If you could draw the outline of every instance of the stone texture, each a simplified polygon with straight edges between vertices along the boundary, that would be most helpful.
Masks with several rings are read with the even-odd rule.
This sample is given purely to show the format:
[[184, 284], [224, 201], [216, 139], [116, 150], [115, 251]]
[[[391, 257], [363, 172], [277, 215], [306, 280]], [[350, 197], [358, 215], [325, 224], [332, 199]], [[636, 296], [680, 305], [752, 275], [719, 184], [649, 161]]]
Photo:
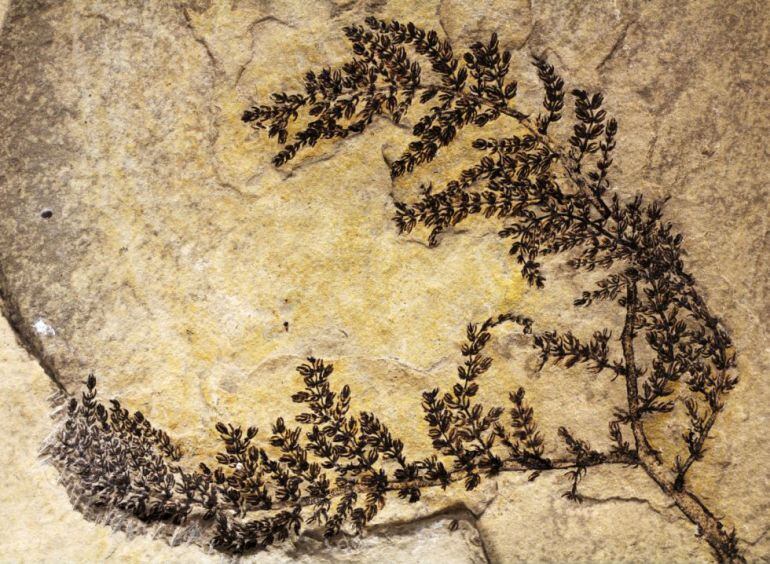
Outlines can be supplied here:
[[154, 540], [144, 535], [129, 540], [124, 533], [116, 533], [109, 527], [95, 525], [85, 520], [81, 514], [72, 510], [67, 494], [59, 484], [56, 469], [37, 458], [40, 447], [51, 431], [49, 397], [52, 392], [50, 382], [36, 361], [27, 354], [17, 341], [7, 321], [0, 322], [0, 392], [2, 396], [4, 414], [0, 427], [4, 436], [9, 438], [0, 451], [0, 461], [4, 470], [3, 486], [0, 490], [0, 511], [3, 517], [4, 531], [0, 541], [0, 557], [7, 562], [38, 561], [54, 562], [91, 560], [96, 561], [112, 558], [140, 560], [144, 557], [174, 562], [183, 562], [201, 558], [199, 549], [190, 547], [171, 547], [162, 540]]
[[[87, 521], [81, 514], [73, 510], [66, 493], [58, 482], [57, 470], [37, 457], [40, 447], [50, 434], [50, 382], [37, 362], [21, 347], [7, 322], [0, 322], [0, 392], [3, 398], [4, 414], [0, 427], [4, 437], [12, 437], [0, 451], [0, 462], [4, 470], [4, 482], [0, 492], [0, 513], [3, 517], [3, 534], [0, 538], [0, 558], [6, 562], [94, 562], [112, 559], [131, 562], [223, 562], [229, 560], [218, 553], [201, 551], [197, 546], [180, 544], [172, 547], [162, 538], [155, 538], [141, 531], [115, 532], [112, 527]], [[428, 561], [436, 557], [443, 562], [462, 564], [485, 562], [478, 533], [473, 526], [473, 515], [462, 511], [449, 511], [435, 516], [419, 517], [412, 523], [388, 527], [386, 531], [374, 527], [365, 538], [327, 546], [320, 542], [306, 539], [302, 543], [241, 560], [264, 562], [377, 562], [386, 558], [396, 562]], [[455, 519], [460, 523], [456, 531], [450, 531], [449, 523]]]
[[[641, 469], [602, 468], [589, 473], [587, 480], [580, 485], [584, 501], [578, 505], [554, 494], [567, 489], [568, 482], [557, 473], [550, 473], [530, 483], [526, 476], [504, 476], [498, 480], [499, 497], [488, 507], [478, 522], [479, 530], [488, 543], [489, 558], [495, 562], [579, 562], [583, 561], [606, 562], [653, 562], [663, 560], [673, 562], [710, 561], [709, 547], [695, 538], [678, 510], [666, 496], [662, 494]], [[617, 545], [607, 539], [617, 539]]]
[[[561, 280], [542, 293], [526, 290], [492, 227], [469, 223], [465, 233], [448, 233], [439, 248], [427, 249], [423, 233], [399, 237], [391, 222], [393, 198], [415, 197], [417, 183], [464, 168], [462, 143], [415, 176], [391, 183], [386, 162], [406, 145], [409, 131], [383, 122], [341, 144], [324, 144], [279, 172], [269, 164], [273, 146], [239, 123], [243, 108], [272, 91], [297, 87], [302, 73], [345, 57], [340, 27], [372, 14], [412, 21], [447, 33], [457, 50], [495, 30], [521, 70], [522, 107], [534, 111], [541, 93], [526, 62], [530, 54], [547, 54], [571, 85], [603, 90], [621, 128], [613, 178], [624, 193], [672, 194], [668, 215], [686, 235], [691, 266], [715, 311], [722, 313], [736, 340], [743, 382], [730, 398], [705, 462], [695, 468], [696, 489], [737, 530], [752, 561], [770, 556], [768, 537], [767, 386], [767, 238], [767, 11], [761, 2], [614, 2], [323, 1], [309, 10], [305, 1], [159, 2], [13, 1], [0, 38], [0, 125], [0, 284], [9, 317], [44, 369], [72, 393], [90, 371], [99, 375], [102, 394], [117, 397], [181, 440], [186, 451], [206, 459], [216, 447], [213, 422], [222, 420], [268, 427], [275, 417], [296, 412], [289, 397], [299, 381], [293, 369], [309, 353], [334, 362], [340, 378], [351, 385], [355, 408], [375, 411], [403, 438], [410, 453], [428, 452], [424, 425], [418, 418], [420, 392], [452, 378], [465, 323], [513, 308], [534, 316], [542, 327], [571, 325], [588, 331], [597, 321], [568, 307], [581, 281]], [[380, 518], [380, 528], [357, 547], [320, 549], [311, 543], [287, 550], [288, 557], [360, 560], [527, 561], [555, 560], [702, 561], [710, 557], [689, 526], [642, 474], [612, 471], [589, 473], [587, 504], [574, 507], [561, 498], [559, 475], [501, 478], [476, 495], [434, 492], [420, 509], [393, 503]], [[7, 436], [21, 437], [0, 450], [15, 478], [3, 489], [1, 514], [18, 516], [0, 548], [3, 559], [73, 559], [85, 545], [94, 561], [114, 554], [135, 560], [215, 558], [192, 547], [173, 548], [142, 535], [131, 539], [84, 520], [69, 505], [50, 468], [33, 462], [50, 424], [45, 397], [55, 388], [13, 344], [5, 327], [4, 401], [13, 415], [3, 423]], [[533, 372], [531, 355], [513, 335], [496, 344], [496, 363], [482, 390], [486, 400], [504, 397], [507, 390], [525, 383], [553, 453], [558, 425], [574, 426], [597, 448], [606, 445], [606, 422], [623, 395], [620, 385], [579, 372], [569, 374], [572, 386], [558, 386], [560, 371]], [[679, 433], [662, 427], [654, 438], [664, 445]], [[45, 482], [31, 497], [20, 496], [29, 482]], [[451, 535], [445, 524], [461, 514], [462, 528]], [[45, 544], [38, 533], [41, 511], [48, 518]], [[563, 405], [582, 406], [566, 414]]]

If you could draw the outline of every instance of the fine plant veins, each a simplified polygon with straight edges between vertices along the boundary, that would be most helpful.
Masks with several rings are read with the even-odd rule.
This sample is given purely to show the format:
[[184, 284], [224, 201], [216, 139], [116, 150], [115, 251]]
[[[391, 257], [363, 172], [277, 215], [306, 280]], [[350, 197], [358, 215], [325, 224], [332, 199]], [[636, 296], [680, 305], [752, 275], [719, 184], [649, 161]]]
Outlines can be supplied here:
[[[81, 400], [71, 399], [68, 416], [50, 453], [69, 486], [96, 505], [126, 511], [146, 521], [165, 520], [180, 524], [194, 517], [211, 524], [213, 547], [236, 553], [261, 549], [301, 533], [305, 526], [322, 526], [327, 536], [360, 532], [382, 508], [389, 493], [417, 503], [424, 489], [461, 481], [471, 491], [485, 478], [507, 471], [538, 473], [563, 468], [571, 481], [565, 497], [580, 503], [579, 483], [590, 467], [605, 464], [639, 465], [695, 526], [720, 561], [742, 561], [734, 531], [728, 531], [690, 488], [687, 473], [705, 454], [707, 441], [728, 394], [738, 384], [732, 340], [718, 317], [711, 312], [683, 262], [683, 238], [663, 216], [665, 200], [650, 201], [639, 195], [624, 199], [609, 182], [619, 124], [604, 110], [602, 94], [575, 89], [565, 94], [564, 81], [545, 59], [533, 60], [543, 90], [542, 110], [533, 118], [514, 108], [518, 85], [510, 76], [511, 54], [500, 49], [496, 35], [459, 56], [437, 33], [406, 24], [369, 18], [364, 24], [343, 29], [352, 47], [352, 58], [342, 66], [306, 73], [301, 93], [274, 93], [268, 103], [254, 105], [243, 114], [243, 121], [267, 132], [282, 146], [272, 161], [279, 167], [320, 142], [363, 132], [379, 115], [398, 123], [409, 111], [414, 118], [413, 140], [390, 168], [397, 178], [434, 159], [466, 127], [482, 128], [494, 120], [511, 119], [511, 136], [473, 140], [479, 158], [456, 178], [444, 180], [440, 189], [422, 187], [418, 201], [396, 203], [394, 220], [401, 233], [427, 227], [429, 244], [438, 245], [444, 232], [474, 215], [501, 223], [500, 233], [528, 284], [541, 289], [547, 283], [540, 263], [547, 255], [563, 255], [571, 269], [602, 273], [599, 283], [576, 298], [575, 307], [587, 308], [598, 302], [613, 302], [624, 314], [621, 328], [597, 328], [588, 340], [569, 332], [535, 331], [531, 319], [508, 313], [468, 326], [455, 382], [450, 389], [424, 391], [421, 403], [434, 454], [424, 459], [408, 459], [403, 444], [374, 413], [352, 411], [350, 387], [333, 383], [333, 366], [315, 357], [298, 367], [305, 386], [291, 397], [303, 409], [293, 422], [280, 418], [272, 425], [268, 447], [257, 442], [258, 429], [216, 424], [223, 448], [215, 463], [186, 468], [179, 447], [139, 413], [130, 414], [115, 399], [109, 408], [96, 399], [96, 379], [90, 376]], [[531, 341], [543, 364], [582, 365], [625, 386], [625, 401], [608, 424], [613, 448], [600, 453], [565, 427], [558, 429], [565, 453], [554, 460], [544, 457], [544, 442], [523, 389], [511, 390], [508, 408], [482, 406], [476, 395], [492, 360], [484, 351], [491, 336], [505, 324], [517, 326]], [[644, 425], [668, 417], [680, 409], [690, 423], [670, 466], [648, 438]], [[575, 120], [564, 144], [553, 133], [566, 116], [568, 102]]]

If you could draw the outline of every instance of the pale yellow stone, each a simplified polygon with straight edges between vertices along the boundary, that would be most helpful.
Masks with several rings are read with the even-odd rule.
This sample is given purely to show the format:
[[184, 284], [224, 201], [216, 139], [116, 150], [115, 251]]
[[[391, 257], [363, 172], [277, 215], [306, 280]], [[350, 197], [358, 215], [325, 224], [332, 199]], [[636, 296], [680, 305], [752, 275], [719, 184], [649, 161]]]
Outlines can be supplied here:
[[[412, 21], [450, 35], [457, 51], [497, 30], [502, 44], [516, 49], [511, 72], [520, 78], [521, 111], [536, 112], [542, 95], [527, 58], [545, 52], [572, 86], [603, 90], [621, 128], [613, 178], [624, 194], [673, 195], [668, 215], [686, 235], [690, 263], [710, 302], [735, 334], [743, 383], [730, 397], [705, 461], [693, 470], [695, 487], [728, 524], [736, 526], [750, 559], [768, 558], [767, 443], [764, 434], [768, 414], [767, 275], [767, 184], [762, 70], [767, 51], [766, 9], [752, 2], [606, 2], [330, 1], [221, 1], [189, 3], [75, 0], [38, 7], [18, 1], [0, 39], [0, 75], [6, 97], [0, 108], [0, 262], [25, 332], [40, 355], [73, 394], [90, 371], [98, 374], [100, 393], [141, 411], [176, 438], [193, 459], [210, 459], [217, 446], [215, 421], [259, 426], [264, 439], [274, 418], [297, 413], [289, 395], [301, 384], [294, 367], [310, 354], [335, 363], [335, 382], [351, 384], [354, 410], [374, 410], [404, 441], [411, 457], [431, 452], [419, 406], [422, 390], [452, 384], [465, 324], [509, 309], [529, 314], [542, 329], [569, 326], [586, 335], [605, 322], [617, 325], [617, 310], [575, 310], [569, 305], [586, 283], [555, 264], [548, 269], [549, 287], [544, 293], [527, 289], [491, 222], [469, 221], [429, 250], [424, 230], [400, 237], [391, 221], [394, 200], [414, 200], [420, 183], [447, 180], [470, 164], [469, 143], [480, 131], [469, 127], [450, 150], [413, 175], [391, 183], [387, 164], [408, 144], [412, 113], [400, 128], [381, 120], [360, 136], [315, 147], [278, 171], [269, 162], [276, 146], [241, 123], [242, 110], [274, 91], [298, 89], [304, 71], [344, 60], [348, 53], [340, 28], [370, 14]], [[477, 525], [492, 560], [703, 560], [709, 557], [690, 526], [637, 470], [593, 474], [585, 484], [595, 500], [583, 506], [567, 505], [558, 476], [500, 478], [471, 496], [458, 488], [430, 491], [420, 506], [390, 503], [378, 519], [382, 529], [351, 550], [330, 549], [322, 558], [477, 561], [482, 553], [472, 523]], [[41, 371], [8, 343], [0, 371], [4, 375], [4, 436], [18, 437], [0, 451], [14, 478], [3, 487], [1, 515], [18, 515], [0, 550], [0, 559], [71, 560], [86, 546], [89, 559], [102, 560], [112, 552], [128, 561], [214, 558], [193, 547], [175, 547], [141, 536], [130, 541], [72, 511], [52, 469], [35, 462], [37, 448], [51, 427], [45, 398], [52, 389]], [[499, 328], [491, 345], [496, 361], [482, 383], [480, 400], [504, 405], [507, 392], [523, 384], [540, 419], [549, 454], [561, 452], [555, 429], [565, 424], [600, 449], [607, 447], [606, 423], [623, 400], [622, 382], [552, 367], [536, 373], [534, 355], [518, 333]], [[677, 419], [651, 427], [652, 438], [670, 460], [682, 430]], [[432, 513], [453, 510], [468, 516], [460, 536], [448, 534], [445, 519]], [[510, 122], [501, 120], [480, 135], [510, 134]], [[387, 524], [422, 519], [408, 534]], [[291, 558], [307, 558], [310, 544], [286, 552]], [[51, 221], [38, 217], [44, 207], [54, 211]]]
[[[57, 471], [37, 454], [51, 432], [50, 408], [51, 383], [36, 361], [23, 350], [5, 320], [0, 320], [0, 392], [3, 408], [0, 431], [7, 439], [0, 451], [0, 463], [3, 469], [3, 484], [0, 490], [0, 514], [3, 518], [3, 531], [0, 537], [0, 559], [4, 562], [99, 562], [109, 560], [124, 562], [221, 562], [230, 560], [218, 553], [188, 544], [169, 546], [164, 537], [157, 539], [140, 529], [134, 534], [115, 532], [112, 527], [87, 521], [81, 514], [73, 510], [65, 491], [59, 483]], [[385, 534], [375, 528], [363, 538], [340, 542], [328, 546], [309, 540], [295, 546], [286, 546], [241, 560], [277, 564], [290, 561], [307, 562], [380, 562], [386, 558], [393, 562], [427, 561], [436, 558], [446, 563], [459, 564], [484, 562], [478, 533], [468, 520], [469, 515], [454, 513], [432, 518], [431, 511], [410, 512], [414, 525], [388, 528]], [[403, 520], [405, 507], [396, 504], [390, 521]], [[462, 520], [458, 530], [451, 532], [448, 525], [454, 517]]]

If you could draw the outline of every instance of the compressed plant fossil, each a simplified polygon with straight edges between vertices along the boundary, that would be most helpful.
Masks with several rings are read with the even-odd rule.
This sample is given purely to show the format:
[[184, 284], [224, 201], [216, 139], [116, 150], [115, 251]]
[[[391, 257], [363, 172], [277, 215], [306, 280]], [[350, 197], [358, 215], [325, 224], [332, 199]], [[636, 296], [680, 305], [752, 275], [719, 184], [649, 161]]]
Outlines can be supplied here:
[[[640, 195], [625, 199], [611, 187], [609, 177], [619, 127], [603, 108], [603, 95], [575, 89], [565, 94], [564, 81], [544, 58], [533, 60], [544, 89], [542, 109], [534, 119], [514, 107], [518, 84], [509, 77], [511, 53], [501, 50], [496, 35], [458, 57], [448, 42], [413, 25], [368, 18], [364, 25], [344, 28], [353, 54], [343, 66], [306, 73], [302, 93], [274, 93], [269, 103], [254, 105], [243, 114], [243, 121], [277, 139], [281, 148], [272, 161], [280, 167], [317, 143], [363, 132], [379, 115], [398, 123], [409, 112], [415, 117], [414, 140], [390, 168], [396, 178], [431, 160], [466, 127], [482, 128], [498, 119], [512, 119], [510, 137], [475, 139], [479, 160], [438, 190], [424, 186], [416, 203], [396, 203], [395, 224], [402, 233], [427, 226], [431, 245], [440, 244], [441, 234], [474, 215], [502, 223], [500, 233], [528, 284], [540, 288], [546, 284], [540, 261], [547, 255], [564, 255], [571, 269], [602, 273], [597, 285], [576, 297], [575, 307], [588, 307], [599, 301], [614, 303], [623, 312], [621, 328], [598, 328], [587, 341], [570, 332], [538, 331], [532, 320], [509, 312], [468, 327], [456, 381], [450, 389], [424, 391], [421, 404], [435, 454], [423, 459], [408, 459], [402, 444], [374, 413], [353, 413], [350, 387], [333, 383], [333, 365], [312, 357], [297, 368], [305, 386], [291, 397], [304, 409], [296, 418], [297, 426], [280, 417], [272, 427], [268, 449], [257, 442], [257, 428], [216, 424], [224, 447], [213, 464], [185, 467], [183, 454], [166, 433], [153, 427], [140, 413], [131, 414], [114, 400], [109, 408], [96, 399], [96, 379], [90, 376], [81, 399], [71, 399], [67, 415], [49, 452], [68, 486], [90, 504], [124, 511], [146, 521], [184, 522], [195, 517], [211, 524], [213, 547], [236, 553], [264, 548], [300, 533], [305, 525], [323, 526], [327, 536], [362, 531], [392, 494], [417, 503], [426, 487], [443, 487], [460, 480], [471, 491], [483, 479], [508, 470], [533, 473], [562, 468], [571, 480], [567, 498], [581, 502], [578, 484], [591, 465], [615, 464], [640, 466], [695, 526], [720, 561], [742, 561], [735, 532], [727, 530], [688, 485], [688, 471], [705, 456], [705, 445], [729, 392], [737, 385], [734, 348], [726, 328], [706, 304], [683, 260], [683, 238], [663, 217], [664, 201], [648, 201]], [[492, 360], [484, 351], [489, 339], [505, 325], [513, 325], [529, 337], [543, 364], [582, 365], [624, 387], [625, 401], [608, 424], [612, 449], [600, 453], [566, 427], [558, 430], [565, 447], [563, 457], [546, 458], [534, 411], [521, 388], [510, 392], [508, 409], [482, 406], [476, 395]], [[681, 409], [690, 423], [670, 466], [648, 437], [644, 426]], [[575, 107], [571, 136], [562, 144], [551, 131], [565, 115], [567, 100]]]

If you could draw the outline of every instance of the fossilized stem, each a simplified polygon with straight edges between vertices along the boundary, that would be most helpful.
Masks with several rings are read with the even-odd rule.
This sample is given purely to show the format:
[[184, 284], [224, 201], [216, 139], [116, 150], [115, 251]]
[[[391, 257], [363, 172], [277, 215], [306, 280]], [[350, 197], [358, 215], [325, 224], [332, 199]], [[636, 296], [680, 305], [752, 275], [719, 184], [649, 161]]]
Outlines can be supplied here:
[[[711, 546], [720, 562], [745, 562], [744, 558], [737, 552], [737, 539], [725, 530], [721, 522], [704, 504], [696, 495], [684, 487], [680, 490], [676, 489], [674, 476], [660, 461], [654, 451], [641, 448], [638, 453], [639, 463], [645, 471], [658, 485], [664, 493], [671, 497], [682, 512], [690, 521], [698, 527], [698, 532]], [[646, 437], [640, 420], [632, 424], [635, 437], [639, 436], [646, 443]]]
[[638, 377], [635, 360], [634, 339], [636, 327], [636, 317], [638, 304], [637, 289], [637, 280], [633, 278], [634, 274], [630, 274], [631, 279], [627, 282], [626, 303], [626, 316], [620, 339], [626, 368], [625, 381], [629, 416], [632, 422], [639, 421], [639, 425], [632, 424], [637, 448], [645, 448], [648, 452], [652, 450], [642, 430], [639, 418]]
[[[540, 472], [554, 470], [568, 470], [580, 467], [597, 466], [613, 464], [630, 465], [637, 465], [638, 462], [634, 452], [629, 453], [610, 453], [602, 456], [592, 461], [585, 461], [578, 465], [575, 459], [563, 459], [553, 460], [539, 467], [510, 460], [505, 462], [502, 467], [497, 470], [498, 473], [513, 472]], [[387, 486], [386, 491], [393, 492], [415, 488], [432, 488], [445, 486], [439, 480], [417, 479], [401, 482], [392, 482]], [[329, 497], [338, 497], [350, 492], [366, 493], [371, 490], [362, 484], [357, 484], [354, 486], [334, 489], [329, 493]], [[298, 503], [303, 506], [311, 505], [323, 499], [319, 497], [306, 496], [301, 498], [296, 502], [291, 502], [283, 504], [274, 504], [271, 509], [283, 509], [294, 506]], [[461, 482], [465, 476], [465, 469], [458, 469], [450, 472], [449, 483]], [[492, 474], [489, 470], [481, 469], [481, 473]]]
[[[627, 287], [626, 316], [621, 341], [626, 368], [626, 390], [629, 415], [640, 464], [646, 472], [675, 503], [690, 521], [698, 527], [699, 532], [713, 548], [719, 560], [725, 562], [741, 562], [746, 561], [737, 553], [735, 537], [727, 533], [719, 520], [706, 507], [695, 494], [684, 488], [683, 479], [673, 475], [662, 463], [657, 453], [649, 443], [639, 412], [638, 372], [635, 360], [634, 341], [638, 303], [636, 280], [631, 280]], [[448, 91], [455, 95], [462, 96], [513, 118], [550, 151], [559, 157], [568, 181], [579, 190], [587, 193], [597, 211], [606, 220], [612, 215], [609, 208], [599, 194], [586, 188], [586, 181], [561, 158], [566, 154], [561, 146], [549, 137], [540, 133], [534, 125], [519, 112], [507, 107], [502, 107], [480, 96], [461, 91]], [[623, 237], [619, 230], [612, 238], [621, 244], [638, 251], [637, 246]], [[717, 416], [714, 411], [707, 423], [704, 441]], [[690, 457], [685, 464], [685, 472], [694, 461], [694, 457]], [[602, 228], [605, 235], [612, 235]]]
[[[713, 548], [719, 560], [725, 562], [744, 562], [744, 558], [737, 553], [735, 536], [727, 533], [720, 521], [706, 507], [695, 494], [683, 487], [682, 478], [678, 480], [663, 464], [647, 438], [639, 413], [638, 372], [635, 361], [634, 340], [636, 325], [636, 314], [638, 305], [636, 280], [632, 280], [627, 289], [626, 317], [621, 338], [621, 343], [626, 366], [626, 390], [631, 426], [638, 453], [639, 462], [646, 472], [675, 503], [690, 521], [698, 527], [699, 532]], [[550, 138], [539, 133], [534, 125], [518, 111], [505, 107], [501, 107], [482, 97], [460, 91], [458, 95], [464, 96], [483, 105], [494, 108], [502, 114], [513, 118], [550, 151], [560, 157], [566, 154], [560, 145]], [[586, 181], [566, 163], [560, 159], [567, 178], [577, 189], [586, 191], [599, 214], [606, 218], [610, 218], [609, 208], [600, 196], [591, 190], [586, 190]], [[636, 246], [618, 231], [614, 237], [619, 243], [637, 250]], [[708, 422], [708, 431], [717, 415], [713, 413]], [[689, 460], [688, 468], [695, 460]]]
[[713, 548], [720, 562], [746, 562], [737, 552], [735, 538], [728, 534], [721, 523], [697, 496], [683, 487], [677, 488], [676, 479], [662, 463], [657, 453], [651, 446], [644, 430], [643, 422], [639, 413], [638, 386], [638, 374], [635, 361], [634, 339], [636, 327], [636, 315], [638, 304], [636, 279], [631, 279], [628, 284], [626, 298], [626, 318], [620, 339], [626, 368], [626, 390], [630, 424], [634, 436], [639, 462], [645, 471], [658, 485], [664, 493], [671, 497], [679, 508], [691, 522], [697, 526], [699, 532]]

